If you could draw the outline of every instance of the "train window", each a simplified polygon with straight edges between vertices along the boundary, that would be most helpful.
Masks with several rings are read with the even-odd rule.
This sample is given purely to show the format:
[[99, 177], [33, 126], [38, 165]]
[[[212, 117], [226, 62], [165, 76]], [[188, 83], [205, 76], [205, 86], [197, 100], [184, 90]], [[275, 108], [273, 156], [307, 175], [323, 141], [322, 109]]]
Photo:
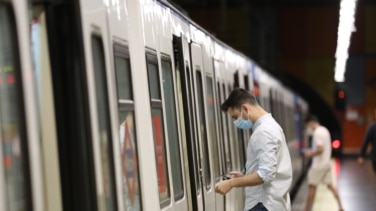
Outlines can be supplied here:
[[250, 90], [249, 80], [249, 76], [248, 75], [244, 75], [244, 85], [246, 90]]
[[181, 158], [179, 139], [178, 133], [177, 116], [176, 108], [175, 103], [175, 90], [173, 80], [173, 75], [170, 61], [162, 60], [161, 63], [162, 69], [164, 97], [164, 101], [166, 112], [166, 118], [168, 131], [168, 141], [169, 145], [170, 159], [172, 175], [173, 188], [174, 192], [175, 200], [181, 199], [184, 195], [182, 171]]
[[[230, 122], [229, 117], [230, 119], [229, 115], [225, 114], [224, 113], [222, 117], [224, 118], [224, 119], [227, 136], [227, 141], [225, 147], [225, 151], [227, 159], [226, 162], [227, 167], [227, 171], [231, 171], [233, 169], [232, 160], [232, 156], [230, 140], [232, 140], [230, 133], [230, 128], [232, 125], [230, 126]], [[226, 99], [226, 87], [224, 83], [223, 86], [223, 99]]]
[[221, 112], [221, 87], [219, 81], [217, 84], [217, 91], [218, 89], [217, 96], [217, 106], [218, 112], [219, 132], [220, 136], [219, 140], [220, 144], [219, 143], [220, 150], [221, 160], [220, 160], [222, 168], [222, 175], [227, 169], [226, 163], [225, 148], [225, 133], [223, 125], [224, 124], [223, 117], [222, 119], [223, 112]]
[[237, 69], [236, 71], [233, 76], [234, 76], [234, 81], [233, 88], [240, 87], [239, 80], [239, 72]]
[[199, 114], [199, 123], [198, 127], [200, 131], [202, 147], [203, 147], [203, 151], [204, 167], [204, 175], [206, 184], [206, 188], [209, 189], [211, 186], [211, 174], [210, 167], [209, 154], [208, 147], [207, 130], [205, 122], [206, 122], [205, 117], [205, 111], [203, 87], [203, 82], [201, 73], [199, 69], [196, 69], [196, 73], [197, 93], [198, 102]]
[[151, 101], [152, 119], [153, 130], [155, 149], [158, 181], [159, 195], [159, 199], [162, 207], [168, 205], [170, 202], [170, 198], [169, 181], [168, 174], [166, 153], [165, 138], [164, 134], [162, 106], [159, 75], [158, 64], [156, 56], [147, 53], [147, 65], [148, 73], [149, 89]]
[[0, 167], [0, 173], [4, 173], [0, 177], [6, 181], [0, 181], [5, 187], [0, 190], [0, 194], [5, 194], [5, 198], [6, 204], [1, 206], [7, 210], [31, 210], [31, 202], [30, 189], [28, 177], [29, 173], [28, 164], [27, 141], [23, 105], [21, 77], [16, 31], [14, 17], [11, 7], [0, 2], [0, 94], [0, 139], [1, 143], [0, 147], [2, 159]]
[[115, 54], [115, 64], [117, 84], [118, 96], [119, 99], [129, 100], [133, 100], [132, 89], [130, 67], [129, 55], [126, 49], [126, 48], [116, 45], [114, 46]]
[[210, 136], [211, 140], [213, 156], [213, 174], [214, 178], [219, 178], [221, 174], [220, 169], [219, 163], [220, 159], [219, 154], [219, 149], [218, 145], [217, 132], [216, 123], [217, 123], [215, 114], [215, 110], [214, 91], [213, 82], [212, 78], [208, 77], [206, 77], [206, 85], [207, 83], [206, 90], [207, 105], [208, 113], [208, 123]]
[[159, 74], [157, 64], [153, 64], [149, 63], [148, 66], [149, 78], [150, 94], [152, 99], [161, 99], [159, 87]]
[[[230, 126], [229, 142], [229, 146], [230, 144], [233, 153], [232, 156], [233, 156], [232, 159], [233, 164], [238, 165], [233, 167], [235, 168], [240, 168], [240, 159], [238, 150], [240, 149], [237, 147], [239, 143], [240, 142], [232, 141], [232, 143], [231, 144], [231, 140], [236, 140], [237, 130], [238, 130], [236, 126], [233, 123], [233, 122], [232, 118], [228, 115], [227, 116], [229, 120], [230, 118], [229, 122], [231, 122]], [[233, 88], [232, 87], [229, 83], [228, 85], [228, 92], [230, 93]]]
[[238, 139], [239, 140], [237, 144], [238, 144], [239, 152], [238, 156], [239, 158], [239, 164], [241, 167], [245, 166], [245, 143], [246, 143], [244, 138], [244, 134], [242, 129], [237, 129]]
[[101, 152], [102, 172], [105, 199], [106, 201], [106, 210], [116, 210], [116, 196], [114, 175], [114, 170], [113, 155], [111, 127], [109, 111], [108, 99], [107, 90], [106, 71], [105, 66], [104, 53], [102, 41], [100, 37], [92, 35], [91, 41], [94, 66], [95, 86], [96, 100], [98, 120], [98, 127]]
[[115, 67], [117, 78], [118, 102], [119, 115], [120, 129], [119, 129], [121, 153], [122, 177], [122, 186], [123, 196], [122, 198], [125, 203], [125, 210], [129, 210], [138, 211], [142, 210], [139, 178], [139, 174], [136, 137], [135, 130], [134, 108], [134, 104], [132, 90], [132, 84], [130, 62], [129, 54], [127, 48], [118, 45], [114, 45]]

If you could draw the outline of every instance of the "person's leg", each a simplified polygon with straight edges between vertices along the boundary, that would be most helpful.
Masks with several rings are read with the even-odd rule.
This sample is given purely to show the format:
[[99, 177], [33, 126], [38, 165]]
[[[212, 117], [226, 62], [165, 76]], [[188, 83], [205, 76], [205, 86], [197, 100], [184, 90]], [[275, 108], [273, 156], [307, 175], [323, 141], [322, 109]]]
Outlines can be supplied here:
[[309, 192], [307, 198], [306, 204], [305, 211], [310, 211], [312, 207], [313, 201], [315, 196], [316, 190], [316, 186], [312, 185], [309, 185]]
[[339, 196], [338, 192], [335, 187], [331, 184], [328, 184], [327, 186], [333, 194], [337, 201], [339, 206], [339, 210], [342, 211], [343, 211], [343, 207]]

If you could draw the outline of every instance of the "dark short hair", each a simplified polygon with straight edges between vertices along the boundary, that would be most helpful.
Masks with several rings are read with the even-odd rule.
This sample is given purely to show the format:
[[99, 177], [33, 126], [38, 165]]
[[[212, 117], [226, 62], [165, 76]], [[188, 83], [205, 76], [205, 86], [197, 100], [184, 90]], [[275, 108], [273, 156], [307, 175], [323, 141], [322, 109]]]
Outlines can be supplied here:
[[235, 88], [230, 94], [228, 98], [222, 103], [221, 107], [222, 111], [227, 112], [228, 109], [231, 108], [240, 108], [242, 104], [248, 103], [249, 104], [254, 105], [258, 105], [257, 101], [254, 95], [250, 92], [242, 88]]
[[310, 121], [315, 122], [319, 123], [319, 118], [318, 120], [317, 116], [314, 115], [310, 115], [305, 118], [305, 123], [312, 122]]

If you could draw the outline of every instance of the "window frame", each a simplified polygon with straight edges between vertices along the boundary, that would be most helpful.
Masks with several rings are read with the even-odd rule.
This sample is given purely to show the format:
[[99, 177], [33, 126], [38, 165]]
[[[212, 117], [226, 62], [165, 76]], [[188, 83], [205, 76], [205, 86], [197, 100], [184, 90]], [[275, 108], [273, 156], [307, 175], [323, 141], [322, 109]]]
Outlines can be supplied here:
[[[27, 135], [26, 114], [25, 102], [24, 97], [25, 97], [23, 81], [22, 76], [21, 54], [20, 53], [18, 32], [17, 27], [17, 23], [14, 9], [10, 3], [0, 2], [1, 7], [3, 4], [4, 9], [8, 11], [10, 21], [9, 28], [9, 34], [14, 35], [11, 41], [11, 44], [14, 50], [13, 54], [14, 58], [15, 69], [14, 73], [15, 81], [18, 81], [20, 83], [15, 83], [16, 88], [15, 93], [17, 94], [16, 98], [18, 106], [17, 107], [19, 124], [20, 148], [23, 159], [23, 170], [22, 175], [24, 182], [23, 187], [25, 195], [23, 198], [25, 198], [25, 209], [32, 209], [33, 207], [32, 185], [31, 176], [31, 164], [29, 159], [29, 139]], [[0, 193], [4, 193], [2, 196], [5, 208], [9, 209], [9, 198], [7, 190], [5, 181], [6, 181], [5, 173], [3, 164], [0, 165], [2, 175], [0, 179], [4, 179], [0, 182], [2, 186], [3, 184], [4, 189], [0, 190]], [[3, 151], [3, 146], [4, 145], [0, 144], [1, 158], [4, 156]], [[2, 130], [0, 127], [0, 132], [1, 136], [2, 136]], [[0, 142], [3, 142], [3, 140], [0, 136]], [[0, 118], [0, 123], [3, 124], [1, 120]], [[4, 70], [0, 70], [1, 72]], [[4, 206], [0, 206], [0, 208]]]
[[[161, 89], [162, 86], [161, 81], [161, 69], [158, 62], [158, 58], [156, 54], [150, 51], [146, 51], [146, 62], [148, 81], [148, 88], [151, 110], [151, 116], [152, 126], [154, 127], [153, 121], [153, 109], [160, 109], [161, 113], [161, 123], [162, 139], [162, 143], [164, 150], [163, 154], [164, 156], [165, 174], [167, 193], [167, 199], [159, 199], [160, 204], [160, 208], [163, 208], [170, 204], [171, 204], [171, 194], [170, 177], [169, 173], [170, 171], [168, 161], [168, 152], [166, 142], [166, 128], [165, 123], [166, 123], [164, 115], [163, 99], [163, 92]], [[152, 98], [151, 94], [150, 85], [150, 71], [148, 67], [150, 63], [151, 64], [155, 65], [157, 69], [158, 81], [159, 99]], [[157, 180], [159, 179], [157, 158], [155, 156], [156, 161], [157, 173]], [[153, 133], [153, 141], [156, 152], [156, 141]], [[158, 190], [158, 194], [160, 198], [160, 193]], [[154, 134], [154, 128], [153, 129]], [[159, 183], [158, 186], [159, 189]], [[156, 155], [157, 156], [157, 152]]]
[[[96, 81], [101, 79], [103, 87], [102, 88], [104, 101], [103, 104], [105, 107], [103, 112], [107, 113], [105, 119], [107, 127], [105, 130], [107, 130], [107, 152], [108, 162], [109, 178], [112, 188], [111, 192], [109, 194], [110, 198], [112, 198], [113, 206], [114, 210], [118, 210], [118, 206], [116, 178], [114, 154], [114, 146], [112, 141], [114, 137], [112, 130], [111, 118], [110, 97], [108, 87], [108, 77], [106, 67], [106, 55], [104, 43], [103, 38], [99, 32], [93, 31], [90, 36], [90, 44], [92, 51], [90, 56], [91, 56], [93, 60], [92, 63], [94, 72], [93, 77], [95, 85], [94, 90], [95, 90], [96, 106], [96, 112], [98, 124], [98, 128], [94, 129], [100, 131], [101, 129], [100, 123], [101, 121], [100, 116], [99, 103], [98, 105], [100, 95], [99, 94], [99, 87]], [[95, 66], [95, 60], [93, 46], [93, 41], [94, 43], [96, 38], [99, 43], [100, 56], [103, 62], [103, 66], [98, 68], [103, 68], [102, 73], [97, 73], [97, 69]], [[97, 134], [100, 136], [98, 138], [100, 142], [99, 144], [100, 156], [101, 169], [102, 179], [104, 176], [104, 171], [105, 171], [102, 159], [103, 159], [102, 148], [102, 141], [101, 134]], [[101, 181], [102, 186], [104, 187], [104, 181]], [[100, 74], [98, 79], [97, 78], [97, 74]], [[107, 204], [107, 200], [105, 200], [105, 204]]]
[[[173, 105], [176, 114], [174, 119], [176, 124], [177, 144], [177, 148], [179, 151], [179, 158], [181, 178], [181, 182], [182, 192], [178, 193], [175, 193], [174, 184], [174, 178], [172, 173], [173, 169], [171, 165], [172, 158], [171, 157], [171, 153], [169, 131], [169, 127], [165, 124], [168, 124], [168, 120], [167, 116], [164, 117], [166, 121], [164, 122], [165, 126], [165, 133], [167, 136], [168, 145], [166, 145], [167, 149], [169, 155], [170, 163], [169, 169], [171, 174], [172, 189], [174, 194], [174, 201], [178, 201], [184, 198], [185, 194], [184, 176], [184, 172], [183, 153], [181, 144], [182, 140], [180, 129], [179, 106], [178, 107], [177, 97], [178, 99], [177, 93], [176, 72], [171, 59], [169, 55], [161, 54], [160, 59], [162, 75], [162, 82], [163, 84], [163, 69], [162, 62], [168, 63], [170, 68], [173, 91], [172, 90], [173, 98]], [[166, 110], [165, 99], [166, 101], [165, 91], [161, 91], [161, 96], [163, 103], [163, 109]], [[163, 113], [166, 115], [168, 112]], [[161, 83], [160, 86], [163, 86]]]
[[[132, 112], [134, 118], [133, 120], [134, 126], [133, 130], [134, 134], [134, 140], [135, 148], [136, 156], [135, 154], [137, 166], [136, 168], [137, 172], [137, 179], [138, 191], [140, 210], [143, 210], [142, 185], [140, 175], [139, 155], [138, 151], [137, 134], [137, 120], [135, 114], [136, 107], [135, 107], [133, 83], [132, 75], [132, 71], [129, 51], [128, 46], [120, 43], [114, 42], [112, 46], [113, 46], [113, 53], [114, 65], [115, 75], [117, 74], [117, 70], [115, 61], [116, 57], [119, 57], [128, 60], [129, 75], [130, 91], [130, 99], [121, 99], [119, 95], [118, 88], [118, 80], [116, 80], [116, 87], [118, 111], [118, 119], [120, 116], [120, 112]], [[122, 191], [120, 192], [125, 195], [123, 184], [121, 184]], [[122, 166], [123, 164], [122, 159], [120, 162]], [[121, 172], [122, 177], [124, 172]], [[122, 156], [121, 152], [119, 156]], [[119, 125], [121, 124], [119, 121]]]

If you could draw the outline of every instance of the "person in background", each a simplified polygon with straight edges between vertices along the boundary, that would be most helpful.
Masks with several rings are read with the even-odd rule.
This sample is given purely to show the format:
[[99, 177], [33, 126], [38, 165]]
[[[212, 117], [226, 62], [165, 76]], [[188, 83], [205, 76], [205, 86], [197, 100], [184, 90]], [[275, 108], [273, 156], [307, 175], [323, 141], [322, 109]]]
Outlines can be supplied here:
[[[372, 146], [371, 156], [373, 167], [374, 172], [376, 173], [376, 121], [369, 126], [369, 127], [366, 133], [360, 150], [360, 154], [358, 159], [358, 163], [361, 165], [365, 164], [364, 163], [364, 159], [367, 147], [369, 144], [370, 142]], [[374, 118], [376, 119], [376, 110], [375, 108]]]
[[338, 203], [339, 209], [341, 211], [343, 211], [343, 207], [338, 193], [336, 189], [332, 184], [331, 165], [331, 137], [329, 132], [327, 128], [321, 125], [318, 120], [316, 116], [308, 116], [305, 121], [307, 128], [313, 131], [312, 138], [312, 149], [308, 149], [305, 153], [305, 157], [312, 158], [312, 163], [308, 172], [308, 177], [309, 191], [306, 203], [305, 211], [309, 211], [311, 210], [316, 191], [317, 186], [320, 184], [326, 184], [329, 189], [333, 194]]
[[248, 143], [247, 152], [246, 170], [245, 174], [236, 171], [230, 172], [231, 178], [227, 180], [222, 181], [216, 185], [215, 190], [216, 192], [224, 195], [230, 191], [233, 187], [244, 187], [245, 195], [245, 205], [244, 210], [249, 211], [284, 211], [291, 210], [289, 191], [292, 181], [292, 171], [291, 160], [283, 130], [270, 114], [266, 112], [263, 108], [259, 106], [254, 95], [244, 89], [236, 88], [230, 94], [227, 100], [222, 104], [221, 109], [229, 114], [234, 120], [235, 127], [246, 130], [252, 129], [252, 134]]

